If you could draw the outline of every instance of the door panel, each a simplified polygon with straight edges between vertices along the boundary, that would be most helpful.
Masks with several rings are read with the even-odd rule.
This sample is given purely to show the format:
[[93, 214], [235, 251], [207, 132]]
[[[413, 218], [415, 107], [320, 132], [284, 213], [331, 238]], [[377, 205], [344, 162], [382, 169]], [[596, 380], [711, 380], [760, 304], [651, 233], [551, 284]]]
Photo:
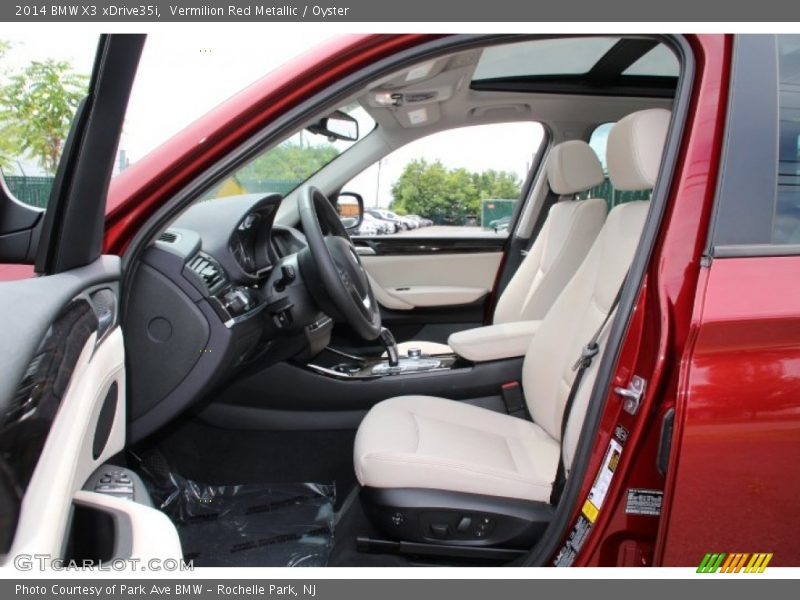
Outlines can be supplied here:
[[[117, 327], [98, 344], [96, 331], [87, 339], [72, 372], [71, 382], [60, 404], [57, 417], [52, 423], [22, 503], [16, 535], [11, 551], [11, 555], [45, 553], [58, 557], [63, 548], [71, 512], [73, 498], [94, 470], [106, 460], [124, 448], [125, 436], [125, 390], [124, 351], [121, 330]], [[96, 438], [100, 414], [109, 393], [117, 395], [110, 400], [113, 411], [109, 432], [100, 440], [100, 453], [95, 455]], [[75, 340], [65, 339], [65, 346], [73, 344]]]
[[[491, 236], [466, 238], [456, 237], [387, 236], [380, 238], [355, 237], [353, 241], [368, 275], [376, 298], [382, 309], [382, 320], [399, 342], [415, 339], [444, 343], [452, 332], [482, 325], [486, 314], [486, 304], [495, 285], [499, 268], [503, 261], [507, 238]], [[341, 328], [336, 328], [334, 343], [336, 347], [356, 352], [364, 348], [364, 342], [354, 338]]]
[[715, 259], [708, 271], [704, 298], [698, 306], [699, 322], [676, 414], [673, 447], [671, 506], [664, 544], [663, 565], [696, 566], [707, 552], [773, 552], [772, 566], [796, 565], [800, 560], [800, 548], [794, 535], [787, 535], [787, 526], [793, 521], [800, 485], [796, 472], [800, 457], [800, 413], [797, 396], [800, 385], [800, 290], [796, 273], [800, 272], [800, 257], [784, 257]]
[[[113, 519], [117, 553], [113, 557], [162, 558], [181, 559], [182, 553], [176, 530], [167, 517], [153, 507], [81, 489], [94, 471], [126, 446], [126, 389], [123, 335], [116, 318], [120, 258], [104, 256], [89, 266], [46, 277], [0, 283], [0, 331], [15, 344], [0, 344], [0, 418], [0, 453], [3, 463], [3, 479], [2, 552], [10, 557], [25, 554], [64, 557], [75, 504], [109, 514]], [[79, 529], [74, 534], [89, 539], [97, 532]]]
[[[0, 513], [0, 553], [10, 557], [22, 554], [43, 555], [55, 560], [69, 555], [76, 541], [84, 549], [106, 533], [114, 540], [113, 558], [128, 558], [137, 549], [152, 557], [142, 535], [153, 537], [147, 526], [158, 528], [161, 545], [157, 555], [181, 559], [181, 550], [174, 527], [155, 509], [146, 504], [125, 510], [118, 504], [125, 501], [82, 490], [97, 468], [126, 447], [126, 412], [125, 346], [118, 322], [120, 258], [100, 255], [104, 226], [105, 201], [128, 98], [144, 39], [141, 35], [103, 36], [100, 41], [89, 92], [75, 115], [56, 174], [50, 200], [37, 234], [36, 269], [41, 277], [0, 283], [0, 328], [5, 342], [0, 345]], [[109, 532], [75, 524], [83, 512], [75, 506], [91, 506], [111, 528]], [[19, 256], [1, 252], [0, 261], [14, 262]], [[0, 195], [4, 210], [13, 199]]]
[[[96, 466], [123, 448], [125, 441], [125, 377], [122, 335], [116, 320], [116, 290], [120, 272], [119, 257], [102, 257], [91, 265], [56, 275], [0, 284], [0, 329], [13, 344], [0, 344], [0, 361], [3, 371], [0, 381], [0, 414], [2, 418], [0, 444], [8, 478], [4, 492], [14, 514], [7, 515], [9, 526], [4, 532], [7, 550], [13, 537], [12, 554], [40, 552], [58, 556], [62, 550], [73, 496]], [[9, 489], [19, 491], [9, 496]]]
[[471, 304], [486, 297], [492, 289], [502, 257], [502, 252], [491, 253], [433, 254], [408, 255], [402, 254], [362, 256], [361, 260], [370, 276], [378, 300], [383, 306], [397, 310], [407, 310], [420, 307], [435, 307]]

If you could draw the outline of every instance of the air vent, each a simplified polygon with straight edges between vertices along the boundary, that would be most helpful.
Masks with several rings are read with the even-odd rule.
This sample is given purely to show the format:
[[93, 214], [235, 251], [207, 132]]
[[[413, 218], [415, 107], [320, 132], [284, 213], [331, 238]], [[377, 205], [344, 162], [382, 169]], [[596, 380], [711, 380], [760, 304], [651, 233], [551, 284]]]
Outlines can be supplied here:
[[159, 236], [158, 241], [172, 244], [177, 241], [178, 237], [176, 233], [165, 231]]
[[218, 265], [217, 265], [204, 255], [198, 254], [188, 263], [188, 267], [202, 279], [209, 291], [213, 290], [217, 286], [225, 280], [224, 276]]

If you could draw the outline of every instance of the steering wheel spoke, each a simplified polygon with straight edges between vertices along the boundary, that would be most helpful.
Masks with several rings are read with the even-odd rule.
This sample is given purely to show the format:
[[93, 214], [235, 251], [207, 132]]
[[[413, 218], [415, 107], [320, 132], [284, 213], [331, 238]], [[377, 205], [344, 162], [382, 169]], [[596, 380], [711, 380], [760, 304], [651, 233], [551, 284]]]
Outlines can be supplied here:
[[308, 241], [308, 253], [305, 260], [300, 262], [301, 269], [311, 271], [308, 278], [310, 282], [318, 281], [321, 285], [311, 287], [312, 294], [316, 297], [321, 307], [330, 305], [364, 338], [370, 340], [377, 338], [381, 329], [380, 311], [371, 290], [369, 279], [353, 246], [333, 206], [321, 191], [309, 185], [300, 191], [299, 208], [301, 222]]

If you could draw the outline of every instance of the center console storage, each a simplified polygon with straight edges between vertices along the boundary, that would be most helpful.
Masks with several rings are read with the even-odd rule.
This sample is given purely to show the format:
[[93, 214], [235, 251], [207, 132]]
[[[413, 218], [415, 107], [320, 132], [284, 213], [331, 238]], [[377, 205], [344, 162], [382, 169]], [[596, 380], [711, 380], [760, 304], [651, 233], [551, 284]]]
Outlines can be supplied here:
[[358, 379], [364, 379], [435, 372], [457, 368], [459, 360], [457, 356], [452, 354], [431, 356], [424, 355], [418, 351], [410, 350], [408, 356], [399, 357], [394, 361], [386, 357], [360, 357], [348, 354], [329, 347], [325, 349], [327, 356], [317, 357], [314, 362], [307, 364], [308, 368], [321, 374], [339, 378]]

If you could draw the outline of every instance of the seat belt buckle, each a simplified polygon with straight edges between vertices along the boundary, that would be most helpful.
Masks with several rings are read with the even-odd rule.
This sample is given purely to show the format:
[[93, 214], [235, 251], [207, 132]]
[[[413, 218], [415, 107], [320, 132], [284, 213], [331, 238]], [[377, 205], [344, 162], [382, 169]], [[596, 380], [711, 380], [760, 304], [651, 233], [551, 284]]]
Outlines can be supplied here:
[[512, 381], [501, 385], [501, 394], [506, 410], [509, 415], [527, 417], [527, 409], [520, 382], [516, 381]]

